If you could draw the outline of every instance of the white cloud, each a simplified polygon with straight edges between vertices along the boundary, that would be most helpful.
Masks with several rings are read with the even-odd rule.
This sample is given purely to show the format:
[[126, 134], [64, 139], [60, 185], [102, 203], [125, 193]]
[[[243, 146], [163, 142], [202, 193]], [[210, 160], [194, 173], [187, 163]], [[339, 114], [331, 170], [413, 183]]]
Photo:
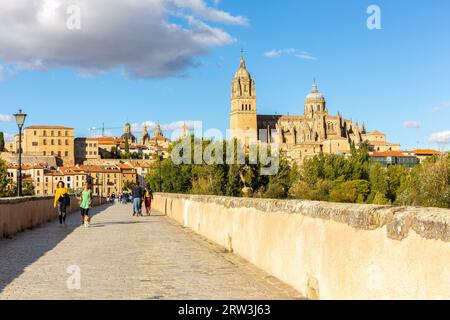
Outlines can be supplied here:
[[108, 137], [112, 137], [114, 136], [113, 132], [109, 130], [105, 130], [104, 135], [103, 134], [101, 131], [98, 131], [92, 134], [91, 137], [92, 138]]
[[430, 142], [442, 145], [445, 145], [450, 144], [450, 130], [448, 130], [446, 131], [436, 132], [432, 133], [429, 139]]
[[295, 58], [296, 57], [300, 59], [306, 60], [310, 60], [314, 61], [319, 59], [318, 58], [306, 52], [302, 52], [298, 54], [295, 54]]
[[432, 108], [432, 112], [437, 112], [441, 111], [445, 109], [450, 109], [450, 101], [442, 103], [441, 104]]
[[[174, 122], [167, 124], [161, 124], [161, 130], [164, 131], [173, 131], [182, 129], [185, 124], [189, 130], [190, 130], [194, 129], [199, 127], [199, 122], [194, 121], [190, 120], [185, 120], [187, 121], [180, 121]], [[142, 132], [144, 127], [145, 126], [146, 126], [149, 132], [156, 130], [157, 125], [158, 124], [152, 121], [145, 121], [145, 122], [138, 124], [140, 123], [135, 123], [131, 125], [132, 129], [132, 131], [137, 132]]]
[[265, 56], [269, 58], [279, 57], [285, 54], [286, 55], [294, 56], [294, 57], [305, 60], [318, 60], [318, 58], [305, 51], [298, 51], [297, 49], [291, 48], [287, 48], [289, 49], [282, 49], [276, 50], [278, 49], [273, 49], [270, 51], [265, 52], [264, 55]]
[[282, 51], [280, 50], [276, 50], [274, 49], [270, 51], [264, 53], [264, 56], [269, 57], [279, 57], [282, 53]]
[[412, 120], [408, 120], [403, 123], [403, 124], [405, 128], [414, 128], [416, 129], [421, 127], [421, 123], [418, 121]]
[[[16, 70], [31, 69], [45, 70], [55, 68], [73, 68], [83, 74], [97, 74], [120, 68], [133, 77], [145, 78], [164, 77], [182, 74], [189, 67], [197, 65], [196, 57], [207, 53], [215, 48], [233, 43], [235, 39], [217, 24], [226, 24], [243, 26], [248, 23], [246, 18], [232, 15], [207, 4], [205, 0], [71, 0], [15, 0], [0, 2], [0, 61], [4, 68]], [[72, 5], [79, 6], [81, 15], [81, 30], [69, 30], [66, 26], [68, 17], [67, 8]], [[215, 22], [214, 27], [208, 22]]]
[[6, 133], [4, 133], [4, 138], [5, 142], [12, 142], [14, 141], [14, 137], [16, 137], [12, 134]]
[[0, 122], [10, 122], [14, 121], [14, 117], [12, 115], [8, 115], [0, 114]]

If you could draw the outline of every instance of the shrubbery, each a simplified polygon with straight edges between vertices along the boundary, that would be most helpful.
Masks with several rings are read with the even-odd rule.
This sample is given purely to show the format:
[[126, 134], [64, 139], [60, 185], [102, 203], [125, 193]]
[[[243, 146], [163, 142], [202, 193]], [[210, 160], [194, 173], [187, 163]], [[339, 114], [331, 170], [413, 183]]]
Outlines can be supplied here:
[[[353, 146], [351, 156], [347, 157], [342, 155], [322, 154], [305, 160], [302, 167], [292, 166], [284, 157], [280, 161], [280, 166], [277, 174], [273, 176], [263, 176], [259, 175], [261, 164], [241, 165], [175, 165], [170, 158], [163, 160], [161, 164], [162, 187], [164, 192], [233, 196], [237, 197], [242, 196], [243, 180], [246, 186], [253, 190], [253, 197], [284, 199], [288, 198], [323, 201], [330, 201], [354, 203], [409, 205], [443, 207], [450, 208], [450, 155], [439, 157], [433, 157], [412, 169], [402, 166], [396, 165], [386, 168], [377, 163], [371, 163], [368, 154], [368, 145], [363, 143], [357, 148]], [[154, 190], [158, 190], [159, 171], [157, 161], [146, 180]], [[211, 142], [203, 141], [203, 148], [207, 147]]]

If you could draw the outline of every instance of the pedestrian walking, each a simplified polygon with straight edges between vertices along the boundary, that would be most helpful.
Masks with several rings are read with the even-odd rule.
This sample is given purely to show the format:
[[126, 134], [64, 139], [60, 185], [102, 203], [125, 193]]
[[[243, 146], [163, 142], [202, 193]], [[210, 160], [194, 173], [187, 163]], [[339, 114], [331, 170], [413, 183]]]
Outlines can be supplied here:
[[132, 189], [132, 193], [131, 196], [133, 200], [133, 216], [142, 216], [142, 209], [143, 191], [142, 187], [135, 183]]
[[59, 220], [60, 225], [66, 225], [67, 206], [71, 205], [70, 204], [70, 198], [69, 193], [65, 186], [64, 182], [60, 181], [59, 181], [57, 185], [57, 188], [55, 193], [54, 202], [54, 207], [59, 209], [58, 210], [58, 214]]
[[150, 216], [151, 210], [151, 206], [153, 198], [153, 192], [151, 188], [149, 187], [148, 186], [145, 190], [144, 195], [145, 193], [144, 198], [145, 207], [147, 215], [148, 216]]
[[92, 196], [92, 192], [89, 187], [88, 183], [85, 183], [84, 186], [83, 190], [78, 200], [80, 200], [80, 208], [81, 212], [82, 224], [83, 225], [87, 228], [89, 225], [90, 221], [89, 212], [90, 207], [91, 209]]

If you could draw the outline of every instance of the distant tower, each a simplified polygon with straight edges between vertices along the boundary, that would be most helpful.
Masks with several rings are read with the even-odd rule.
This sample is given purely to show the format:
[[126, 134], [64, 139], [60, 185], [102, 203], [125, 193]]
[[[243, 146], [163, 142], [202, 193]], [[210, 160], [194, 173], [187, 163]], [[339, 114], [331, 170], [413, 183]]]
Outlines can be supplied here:
[[141, 137], [141, 144], [143, 145], [147, 145], [149, 143], [150, 139], [150, 137], [148, 133], [147, 127], [145, 124], [143, 130]]
[[182, 129], [182, 134], [183, 138], [189, 137], [190, 133], [188, 126], [187, 127], [186, 122], [184, 122]]
[[[255, 83], [249, 72], [247, 71], [244, 56], [242, 51], [239, 68], [237, 71], [232, 82], [231, 103], [230, 126], [230, 130], [254, 130], [256, 135], [257, 129], [257, 117], [256, 96]], [[237, 137], [235, 132], [232, 137]]]
[[313, 117], [316, 115], [321, 114], [325, 114], [329, 111], [327, 111], [326, 102], [324, 96], [318, 91], [318, 87], [315, 81], [315, 79], [312, 86], [312, 92], [307, 95], [304, 107], [304, 115], [307, 117]]
[[137, 141], [136, 137], [132, 134], [131, 129], [131, 125], [128, 123], [126, 123], [124, 127], [124, 135], [123, 133], [122, 138], [126, 139], [130, 142], [128, 143], [136, 143]]
[[160, 124], [158, 124], [155, 131], [154, 136], [154, 138], [163, 137], [164, 137], [162, 133]]

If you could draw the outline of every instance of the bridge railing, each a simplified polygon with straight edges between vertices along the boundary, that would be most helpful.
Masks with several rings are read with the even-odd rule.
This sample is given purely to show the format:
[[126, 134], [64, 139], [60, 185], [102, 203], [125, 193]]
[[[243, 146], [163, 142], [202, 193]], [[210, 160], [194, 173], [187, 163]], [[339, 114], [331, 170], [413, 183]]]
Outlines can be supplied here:
[[[31, 197], [11, 198], [0, 198], [0, 239], [3, 237], [8, 237], [27, 229], [35, 227], [42, 223], [54, 220], [58, 217], [57, 209], [53, 207], [53, 196], [44, 197], [42, 196], [35, 196]], [[80, 210], [79, 203], [73, 196], [70, 205], [67, 209], [67, 214]], [[104, 198], [94, 197], [93, 200], [93, 206], [97, 206], [106, 202]]]
[[297, 289], [306, 297], [314, 299], [450, 299], [450, 209], [403, 207], [283, 200], [252, 199], [168, 194], [155, 194], [155, 209], [165, 214], [201, 235], [231, 251]]

